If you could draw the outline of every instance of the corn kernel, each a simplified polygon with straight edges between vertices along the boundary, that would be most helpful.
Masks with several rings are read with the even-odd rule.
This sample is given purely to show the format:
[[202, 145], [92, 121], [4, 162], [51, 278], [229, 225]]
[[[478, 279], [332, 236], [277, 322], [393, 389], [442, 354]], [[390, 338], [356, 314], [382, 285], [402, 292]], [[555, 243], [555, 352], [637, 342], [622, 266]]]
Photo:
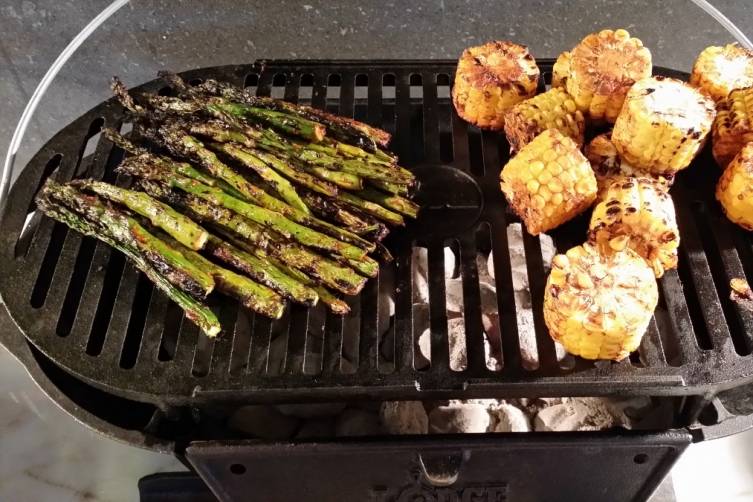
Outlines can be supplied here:
[[[535, 138], [507, 163], [501, 174], [501, 188], [513, 210], [520, 216], [529, 232], [534, 235], [558, 226], [588, 208], [595, 198], [596, 188], [596, 181], [590, 166], [574, 141], [555, 129], [548, 129]], [[528, 174], [535, 176], [535, 182], [526, 179]]]

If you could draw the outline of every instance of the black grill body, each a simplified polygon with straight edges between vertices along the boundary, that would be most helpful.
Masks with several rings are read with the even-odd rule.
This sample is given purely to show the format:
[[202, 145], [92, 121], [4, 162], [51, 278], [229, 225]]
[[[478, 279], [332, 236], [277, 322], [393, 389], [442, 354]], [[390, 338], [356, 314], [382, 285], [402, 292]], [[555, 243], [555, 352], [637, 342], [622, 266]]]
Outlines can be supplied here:
[[[660, 279], [660, 305], [638, 352], [622, 363], [558, 362], [541, 314], [545, 274], [539, 238], [524, 236], [538, 352], [538, 368], [525, 367], [521, 358], [506, 227], [519, 219], [506, 208], [497, 180], [509, 148], [503, 136], [470, 127], [455, 115], [449, 97], [455, 61], [273, 61], [184, 72], [187, 81], [212, 78], [255, 87], [258, 94], [301, 101], [383, 127], [394, 134], [393, 149], [422, 182], [417, 196], [425, 207], [417, 221], [390, 236], [388, 244], [396, 257], [359, 295], [348, 300], [354, 312], [345, 318], [293, 305], [282, 320], [273, 322], [249, 312], [224, 297], [214, 301], [226, 331], [217, 340], [204, 339], [171, 303], [115, 251], [38, 215], [32, 199], [46, 178], [96, 177], [126, 185], [131, 181], [112, 172], [124, 154], [97, 134], [101, 125], [125, 129], [123, 108], [111, 100], [93, 109], [52, 138], [21, 172], [0, 218], [0, 292], [7, 310], [2, 319], [4, 343], [21, 359], [38, 382], [73, 415], [94, 428], [135, 445], [175, 452], [196, 470], [222, 500], [245, 500], [244, 486], [266, 480], [258, 500], [286, 500], [293, 466], [307, 479], [321, 481], [357, 455], [362, 469], [381, 472], [358, 479], [356, 471], [325, 488], [302, 485], [315, 500], [341, 494], [344, 499], [407, 500], [423, 495], [430, 500], [562, 500], [581, 499], [644, 500], [690, 442], [744, 429], [749, 421], [727, 421], [725, 427], [698, 427], [697, 418], [717, 393], [753, 381], [753, 316], [728, 299], [731, 277], [753, 277], [752, 237], [725, 220], [712, 196], [719, 171], [706, 150], [672, 187], [681, 234], [680, 267]], [[620, 431], [564, 434], [482, 435], [473, 437], [383, 438], [365, 442], [336, 442], [276, 445], [218, 442], [228, 434], [212, 420], [213, 410], [239, 403], [308, 401], [583, 396], [618, 395], [655, 395], [674, 402], [678, 413], [672, 430], [631, 433]], [[451, 246], [460, 258], [468, 366], [459, 372], [449, 368], [443, 247]], [[485, 363], [476, 252], [493, 250], [501, 329], [502, 371], [490, 371]], [[419, 370], [415, 363], [411, 252], [416, 246], [428, 249], [431, 344], [431, 366]], [[550, 233], [560, 252], [583, 241], [587, 221], [582, 217]], [[358, 333], [352, 366], [343, 364], [343, 333]], [[283, 340], [285, 359], [281, 369], [268, 365], [272, 341]], [[385, 320], [384, 294], [394, 297], [395, 318]], [[542, 60], [542, 88], [550, 77], [552, 60]], [[170, 93], [157, 80], [138, 89]], [[656, 67], [655, 73], [683, 78], [681, 73]], [[287, 479], [271, 467], [286, 463]]]

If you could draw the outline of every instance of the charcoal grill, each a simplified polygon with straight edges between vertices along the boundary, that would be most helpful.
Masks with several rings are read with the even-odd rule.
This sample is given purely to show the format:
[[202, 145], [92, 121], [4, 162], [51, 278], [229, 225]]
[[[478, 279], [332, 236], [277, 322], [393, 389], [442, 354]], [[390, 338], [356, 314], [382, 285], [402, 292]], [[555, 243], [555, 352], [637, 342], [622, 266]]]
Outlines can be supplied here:
[[[541, 315], [545, 272], [538, 237], [524, 236], [538, 350], [538, 368], [526, 368], [521, 359], [506, 228], [518, 218], [508, 210], [497, 180], [509, 148], [503, 136], [471, 127], [456, 116], [449, 99], [455, 61], [261, 61], [251, 65], [213, 67], [182, 73], [191, 84], [207, 77], [256, 88], [257, 94], [304, 102], [381, 127], [394, 134], [392, 148], [421, 181], [417, 197], [425, 207], [417, 221], [390, 236], [388, 245], [396, 257], [359, 295], [348, 300], [353, 312], [345, 317], [292, 305], [283, 320], [272, 321], [244, 310], [226, 297], [214, 303], [226, 331], [214, 341], [206, 338], [120, 254], [35, 212], [33, 197], [48, 176], [61, 181], [90, 176], [126, 185], [131, 181], [112, 172], [124, 154], [97, 133], [103, 125], [126, 129], [124, 111], [113, 99], [99, 105], [58, 133], [28, 162], [11, 191], [0, 220], [0, 292], [6, 307], [4, 341], [56, 400], [88, 425], [134, 444], [175, 452], [193, 466], [219, 498], [243, 497], [247, 482], [266, 480], [266, 501], [294, 495], [276, 465], [285, 463], [313, 481], [329, 475], [354, 454], [385, 466], [384, 473], [357, 480], [349, 478], [306, 487], [314, 499], [325, 499], [329, 488], [358, 499], [390, 500], [411, 496], [448, 497], [476, 493], [491, 501], [513, 499], [524, 490], [514, 481], [550, 475], [549, 450], [560, 452], [558, 463], [572, 467], [561, 480], [559, 495], [586, 498], [594, 487], [573, 482], [598, 459], [616, 498], [642, 500], [651, 493], [689, 442], [738, 431], [750, 424], [743, 416], [718, 424], [720, 392], [753, 382], [753, 315], [728, 299], [729, 279], [753, 276], [753, 240], [722, 216], [710, 190], [719, 172], [706, 150], [672, 188], [681, 235], [680, 267], [660, 279], [660, 306], [637, 352], [621, 363], [599, 364], [579, 359], [568, 365], [558, 360]], [[240, 403], [284, 403], [308, 401], [442, 399], [605, 395], [648, 395], [671, 399], [678, 413], [671, 431], [547, 435], [413, 438], [283, 446], [231, 441], [206, 411]], [[443, 247], [459, 250], [467, 350], [467, 368], [456, 372], [449, 367]], [[493, 250], [501, 328], [502, 370], [494, 371], [486, 367], [476, 253]], [[431, 341], [431, 363], [428, 369], [415, 365], [411, 251], [416, 245], [428, 250]], [[560, 252], [583, 241], [587, 221], [582, 217], [550, 233]], [[356, 360], [343, 364], [343, 331], [358, 330]], [[285, 361], [281, 369], [268, 365], [272, 335], [284, 339]], [[552, 60], [539, 60], [542, 88], [551, 77]], [[171, 93], [155, 80], [135, 90]], [[386, 320], [385, 293], [394, 296], [394, 318]], [[654, 73], [687, 79], [686, 74], [656, 67]], [[545, 497], [549, 487], [525, 487], [525, 492]], [[380, 357], [386, 342], [392, 357]]]

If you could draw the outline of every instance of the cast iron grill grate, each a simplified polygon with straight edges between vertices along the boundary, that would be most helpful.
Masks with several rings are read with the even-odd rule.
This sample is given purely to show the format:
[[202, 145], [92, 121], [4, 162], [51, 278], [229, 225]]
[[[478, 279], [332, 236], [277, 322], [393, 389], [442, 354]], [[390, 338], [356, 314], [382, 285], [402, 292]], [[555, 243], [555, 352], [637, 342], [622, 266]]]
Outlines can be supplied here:
[[[306, 103], [380, 126], [394, 134], [392, 148], [423, 182], [418, 197], [426, 207], [418, 221], [389, 237], [396, 259], [356, 297], [348, 298], [353, 312], [344, 318], [329, 314], [322, 305], [312, 309], [292, 305], [282, 319], [274, 322], [240, 308], [226, 297], [214, 303], [227, 333], [208, 341], [170, 302], [116, 252], [36, 213], [32, 198], [48, 175], [60, 180], [89, 176], [126, 185], [131, 181], [112, 172], [124, 154], [97, 134], [102, 124], [127, 130], [120, 106], [111, 100], [86, 113], [50, 140], [25, 168], [13, 188], [2, 218], [0, 291], [12, 317], [31, 342], [66, 370], [101, 388], [132, 399], [174, 405], [222, 400], [283, 401], [350, 399], [392, 399], [629, 394], [672, 395], [703, 394], [734, 386], [753, 377], [753, 315], [727, 299], [730, 277], [753, 277], [753, 239], [723, 218], [710, 190], [719, 172], [706, 151], [673, 187], [682, 239], [679, 270], [668, 272], [660, 282], [661, 303], [637, 354], [620, 363], [604, 364], [568, 358], [559, 361], [543, 322], [541, 306], [546, 275], [539, 238], [523, 235], [538, 356], [534, 367], [522, 361], [506, 228], [518, 219], [508, 211], [498, 186], [498, 173], [508, 156], [505, 138], [467, 125], [455, 115], [449, 97], [454, 61], [322, 62], [277, 61], [184, 72], [189, 82], [212, 77], [256, 89], [257, 93]], [[444, 246], [454, 248], [462, 284], [467, 364], [459, 370], [450, 368], [445, 282]], [[501, 370], [491, 370], [486, 365], [477, 252], [493, 252], [500, 326]], [[431, 364], [417, 365], [412, 252], [417, 247], [427, 248]], [[582, 218], [550, 233], [559, 251], [584, 240], [586, 220]], [[156, 80], [139, 89], [170, 93]], [[549, 78], [552, 61], [542, 61], [542, 84]], [[677, 72], [657, 68], [658, 73], [681, 77]]]

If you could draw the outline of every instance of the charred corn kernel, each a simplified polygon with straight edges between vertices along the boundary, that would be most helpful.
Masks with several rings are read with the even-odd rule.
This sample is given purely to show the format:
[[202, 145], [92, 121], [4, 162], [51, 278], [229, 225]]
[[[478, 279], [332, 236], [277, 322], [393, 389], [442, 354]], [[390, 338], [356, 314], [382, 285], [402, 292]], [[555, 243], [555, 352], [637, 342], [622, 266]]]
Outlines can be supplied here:
[[510, 205], [523, 221], [529, 233], [536, 235], [556, 227], [572, 218], [589, 207], [595, 199], [597, 187], [594, 175], [586, 159], [579, 150], [577, 144], [571, 139], [555, 129], [548, 129], [540, 134], [524, 147], [506, 164], [501, 173], [501, 188]]
[[589, 240], [603, 253], [608, 253], [628, 247], [642, 257], [652, 268], [657, 278], [661, 277], [665, 271], [677, 267], [677, 250], [679, 246], [679, 231], [677, 226], [674, 206], [666, 188], [651, 178], [639, 177], [615, 181], [609, 186], [603, 199], [595, 206], [589, 227]]
[[[571, 52], [568, 66], [563, 62], [562, 66], [567, 66], [569, 70], [565, 83], [568, 93], [573, 97], [578, 108], [588, 117], [594, 120], [604, 120], [608, 122], [614, 122], [621, 108], [626, 95], [633, 83], [651, 75], [652, 65], [651, 53], [638, 38], [631, 38], [627, 31], [619, 29], [614, 31], [605, 30], [586, 36]], [[564, 80], [560, 75], [559, 80]]]
[[589, 359], [601, 359], [622, 360], [637, 348], [652, 316], [658, 300], [658, 288], [653, 272], [643, 259], [630, 249], [625, 249], [604, 255], [595, 247], [587, 243], [570, 249], [565, 255], [556, 255], [544, 292], [544, 319], [552, 338], [561, 343], [568, 352]]
[[452, 95], [454, 106], [459, 116], [478, 127], [501, 130], [504, 122], [504, 113], [517, 103], [534, 95], [538, 84], [539, 70], [533, 57], [525, 46], [506, 41], [494, 41], [481, 46], [465, 49], [459, 60]]
[[717, 115], [712, 128], [712, 151], [715, 159], [720, 167], [725, 168], [746, 143], [753, 141], [753, 86], [743, 89], [733, 90], [726, 98], [717, 103]]
[[650, 177], [666, 191], [671, 187], [674, 176], [670, 173], [659, 175], [643, 171], [635, 168], [620, 158], [615, 147], [608, 134], [601, 134], [594, 137], [585, 147], [585, 156], [589, 161], [596, 177], [598, 188], [597, 201], [603, 200], [607, 189], [614, 181], [621, 180], [625, 181], [636, 176]]
[[553, 88], [562, 87], [564, 88], [570, 71], [570, 65], [571, 53], [567, 51], [563, 51], [558, 57], [553, 66], [551, 85]]
[[710, 46], [703, 50], [695, 61], [690, 78], [690, 84], [696, 87], [703, 93], [718, 102], [727, 97], [732, 90], [746, 87], [753, 86], [753, 52], [734, 43], [723, 46]]
[[658, 174], [673, 173], [686, 168], [691, 162], [703, 145], [713, 122], [715, 114], [714, 102], [689, 85], [679, 80], [658, 76], [644, 79], [635, 83], [628, 93], [621, 111], [615, 123], [611, 139], [622, 159], [636, 168]]
[[585, 121], [581, 112], [577, 109], [573, 100], [563, 89], [553, 88], [548, 91], [514, 105], [506, 114], [504, 120], [504, 130], [512, 149], [517, 151], [546, 129], [557, 129], [564, 134], [572, 138], [580, 147], [583, 143], [583, 138], [585, 127]]
[[747, 230], [753, 230], [753, 142], [745, 145], [725, 169], [716, 187], [716, 198], [720, 202], [725, 213], [729, 219]]

